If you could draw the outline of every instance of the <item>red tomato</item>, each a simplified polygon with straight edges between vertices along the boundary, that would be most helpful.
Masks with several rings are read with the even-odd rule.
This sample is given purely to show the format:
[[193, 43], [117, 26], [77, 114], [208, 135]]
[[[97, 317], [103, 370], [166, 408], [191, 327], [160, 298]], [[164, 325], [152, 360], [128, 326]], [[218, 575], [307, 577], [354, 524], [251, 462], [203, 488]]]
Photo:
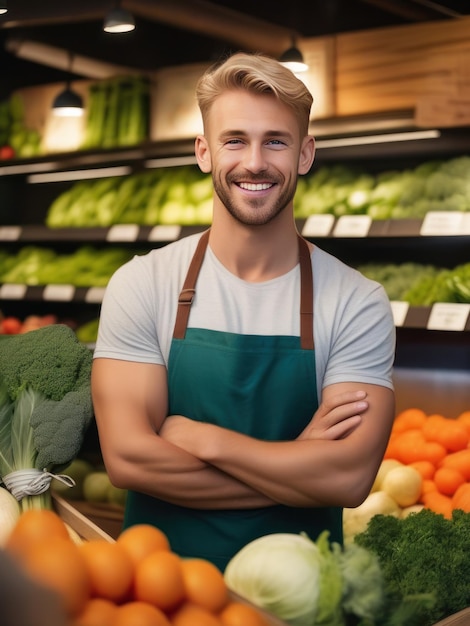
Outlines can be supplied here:
[[18, 334], [21, 330], [22, 326], [22, 322], [16, 317], [11, 316], [9, 317], [5, 317], [0, 323], [0, 332], [4, 334]]
[[15, 153], [14, 149], [10, 146], [9, 145], [5, 145], [0, 147], [0, 159], [2, 160], [6, 160], [14, 158], [15, 154]]

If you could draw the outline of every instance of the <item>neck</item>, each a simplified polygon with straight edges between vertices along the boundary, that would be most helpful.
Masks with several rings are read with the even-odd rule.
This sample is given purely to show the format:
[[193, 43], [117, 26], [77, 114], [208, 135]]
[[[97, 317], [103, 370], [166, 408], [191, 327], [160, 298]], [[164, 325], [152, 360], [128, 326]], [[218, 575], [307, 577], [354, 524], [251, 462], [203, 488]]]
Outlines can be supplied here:
[[298, 249], [297, 232], [294, 220], [290, 214], [289, 220], [277, 218], [267, 225], [259, 226], [245, 226], [230, 218], [230, 224], [225, 223], [228, 216], [213, 221], [209, 243], [212, 250], [218, 259], [230, 272], [244, 280], [251, 282], [263, 282], [280, 276], [291, 270], [298, 262]]

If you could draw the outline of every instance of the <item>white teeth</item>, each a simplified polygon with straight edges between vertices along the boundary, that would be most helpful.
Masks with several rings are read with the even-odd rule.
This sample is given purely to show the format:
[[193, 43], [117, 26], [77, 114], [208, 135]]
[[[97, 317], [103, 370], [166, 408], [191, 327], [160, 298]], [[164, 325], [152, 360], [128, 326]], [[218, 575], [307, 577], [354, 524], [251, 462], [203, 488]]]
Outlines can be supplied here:
[[247, 190], [252, 191], [260, 191], [268, 189], [272, 186], [272, 184], [266, 183], [260, 183], [256, 184], [250, 183], [240, 183], [240, 187]]

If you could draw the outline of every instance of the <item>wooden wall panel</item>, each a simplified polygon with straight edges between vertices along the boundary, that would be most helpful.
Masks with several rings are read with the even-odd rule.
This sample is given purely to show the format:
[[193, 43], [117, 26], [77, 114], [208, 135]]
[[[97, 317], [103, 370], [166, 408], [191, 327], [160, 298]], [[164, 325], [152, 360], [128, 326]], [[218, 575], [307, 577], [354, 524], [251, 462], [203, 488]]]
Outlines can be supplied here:
[[449, 20], [345, 34], [336, 36], [336, 114], [341, 116], [415, 108], [419, 100], [428, 95], [449, 95], [458, 96], [468, 82], [468, 72], [466, 68], [470, 66], [470, 17], [452, 21]]

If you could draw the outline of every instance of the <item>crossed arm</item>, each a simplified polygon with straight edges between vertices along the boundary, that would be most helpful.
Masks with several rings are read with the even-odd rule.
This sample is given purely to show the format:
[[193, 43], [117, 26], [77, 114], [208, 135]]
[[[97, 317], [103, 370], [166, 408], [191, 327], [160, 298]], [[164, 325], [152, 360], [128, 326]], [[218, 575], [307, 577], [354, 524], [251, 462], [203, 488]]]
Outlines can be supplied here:
[[93, 365], [92, 388], [95, 413], [103, 456], [110, 479], [118, 487], [134, 489], [176, 504], [198, 508], [253, 508], [281, 503], [293, 506], [357, 506], [368, 494], [386, 447], [394, 416], [394, 393], [385, 387], [352, 383], [332, 385], [323, 390], [322, 403], [309, 424], [296, 440], [275, 442], [262, 441], [211, 424], [193, 421], [182, 416], [167, 416], [167, 381], [165, 367], [108, 359], [96, 359]]

